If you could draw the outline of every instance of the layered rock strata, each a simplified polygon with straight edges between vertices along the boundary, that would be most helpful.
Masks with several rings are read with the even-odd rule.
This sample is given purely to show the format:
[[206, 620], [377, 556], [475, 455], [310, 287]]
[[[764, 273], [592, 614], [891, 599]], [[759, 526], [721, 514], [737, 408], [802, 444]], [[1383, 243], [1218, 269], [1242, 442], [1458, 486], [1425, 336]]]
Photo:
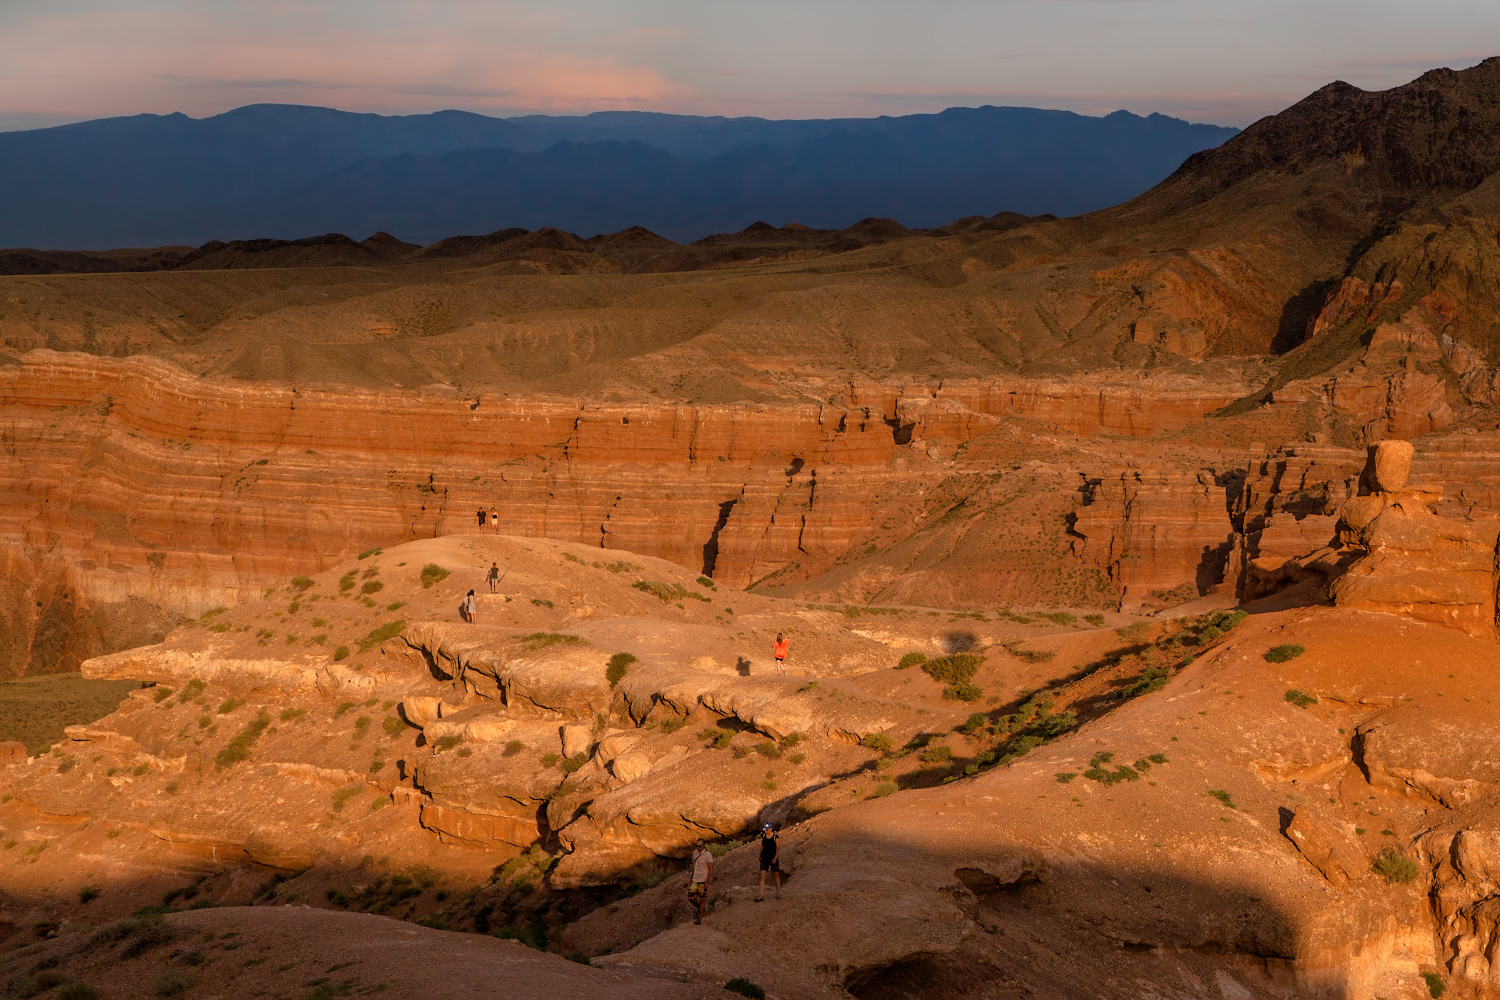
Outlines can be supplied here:
[[[338, 391], [199, 380], [164, 362], [36, 351], [20, 365], [0, 368], [0, 400], [5, 446], [0, 461], [0, 558], [6, 571], [4, 674], [40, 665], [60, 669], [110, 647], [110, 632], [123, 632], [131, 644], [159, 638], [175, 618], [247, 599], [278, 578], [313, 572], [374, 546], [477, 529], [476, 509], [498, 512], [484, 530], [560, 539], [657, 555], [736, 587], [754, 583], [794, 563], [816, 573], [870, 540], [873, 530], [924, 483], [942, 476], [958, 448], [1011, 414], [1051, 420], [1075, 430], [1148, 434], [1171, 428], [1225, 403], [1244, 387], [1135, 385], [1096, 379], [1067, 384], [1006, 379], [891, 389], [851, 383], [825, 405], [586, 404], [566, 399], [472, 396], [438, 386], [424, 393]], [[80, 619], [106, 613], [105, 624], [77, 638]], [[34, 655], [37, 638], [65, 636]]]

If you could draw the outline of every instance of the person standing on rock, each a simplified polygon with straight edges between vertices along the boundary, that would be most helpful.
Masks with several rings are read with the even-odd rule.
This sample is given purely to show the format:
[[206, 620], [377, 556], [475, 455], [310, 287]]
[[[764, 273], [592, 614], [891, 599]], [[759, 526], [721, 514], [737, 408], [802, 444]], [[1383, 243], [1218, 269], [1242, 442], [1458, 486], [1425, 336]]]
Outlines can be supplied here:
[[461, 607], [464, 620], [470, 623], [474, 623], [477, 609], [477, 599], [474, 590], [471, 589], [466, 596]]
[[501, 575], [496, 562], [492, 562], [492, 566], [487, 575], [486, 579], [488, 583], [490, 593], [495, 594], [498, 590], [498, 585]]
[[763, 823], [761, 838], [760, 865], [760, 881], [758, 894], [754, 901], [763, 901], [767, 871], [774, 873], [775, 899], [781, 899], [781, 870], [779, 864], [779, 839], [772, 822]]
[[689, 906], [694, 908], [694, 924], [701, 924], [707, 902], [708, 891], [712, 879], [714, 859], [703, 838], [699, 838], [695, 843], [691, 864], [692, 873], [688, 893]]
[[784, 637], [782, 633], [778, 632], [773, 647], [773, 653], [777, 667], [777, 671], [779, 675], [785, 675], [785, 667], [784, 663], [788, 652], [789, 642]]

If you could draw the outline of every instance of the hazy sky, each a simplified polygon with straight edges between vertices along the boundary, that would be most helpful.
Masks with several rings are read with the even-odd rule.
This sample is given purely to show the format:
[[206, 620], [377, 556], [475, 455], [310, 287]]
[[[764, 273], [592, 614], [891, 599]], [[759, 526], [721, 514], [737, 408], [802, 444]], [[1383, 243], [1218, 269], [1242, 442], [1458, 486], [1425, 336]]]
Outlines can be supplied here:
[[1465, 67], [1500, 51], [1500, 3], [1445, 0], [948, 0], [546, 0], [0, 0], [0, 130], [113, 115], [180, 111], [198, 117], [257, 102], [300, 103], [392, 114], [460, 108], [495, 114], [631, 109], [786, 118], [899, 114], [989, 103], [1061, 108], [1096, 114], [1120, 108], [1240, 126], [1277, 111], [1334, 78], [1372, 90], [1398, 85], [1435, 66]]

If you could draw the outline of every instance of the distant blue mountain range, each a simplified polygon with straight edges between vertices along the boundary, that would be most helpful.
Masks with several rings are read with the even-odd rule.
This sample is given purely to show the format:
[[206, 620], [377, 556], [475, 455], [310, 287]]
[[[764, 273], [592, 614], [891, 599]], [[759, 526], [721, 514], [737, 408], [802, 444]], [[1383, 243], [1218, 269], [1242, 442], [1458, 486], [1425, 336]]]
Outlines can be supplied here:
[[868, 216], [892, 217], [913, 228], [936, 227], [964, 216], [1000, 213], [1075, 215], [1127, 200], [1163, 180], [1194, 152], [1219, 145], [1238, 130], [1122, 111], [1102, 117], [1010, 107], [953, 108], [942, 113], [866, 119], [778, 120], [609, 112], [573, 117], [533, 116], [503, 119], [456, 111], [386, 117], [304, 106], [254, 105], [200, 120], [177, 114], [104, 119], [39, 130], [0, 133], [0, 246], [71, 249], [188, 245], [220, 240], [341, 232], [359, 238], [381, 229], [416, 243], [513, 227], [553, 226], [586, 236], [640, 225], [681, 242], [762, 220], [836, 230]]

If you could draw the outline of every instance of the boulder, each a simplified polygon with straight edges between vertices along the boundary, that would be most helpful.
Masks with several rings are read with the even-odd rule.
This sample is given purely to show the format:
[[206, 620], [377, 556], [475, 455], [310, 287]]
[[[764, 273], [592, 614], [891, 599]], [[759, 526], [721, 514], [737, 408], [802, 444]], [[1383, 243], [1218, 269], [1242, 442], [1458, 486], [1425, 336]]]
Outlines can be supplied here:
[[571, 724], [560, 727], [560, 735], [563, 755], [569, 758], [581, 753], [587, 753], [591, 748], [593, 740], [593, 731], [591, 726], [584, 724]]
[[1375, 446], [1374, 459], [1374, 488], [1381, 492], [1393, 492], [1401, 490], [1405, 485], [1409, 476], [1415, 448], [1411, 442], [1402, 440], [1382, 440]]

